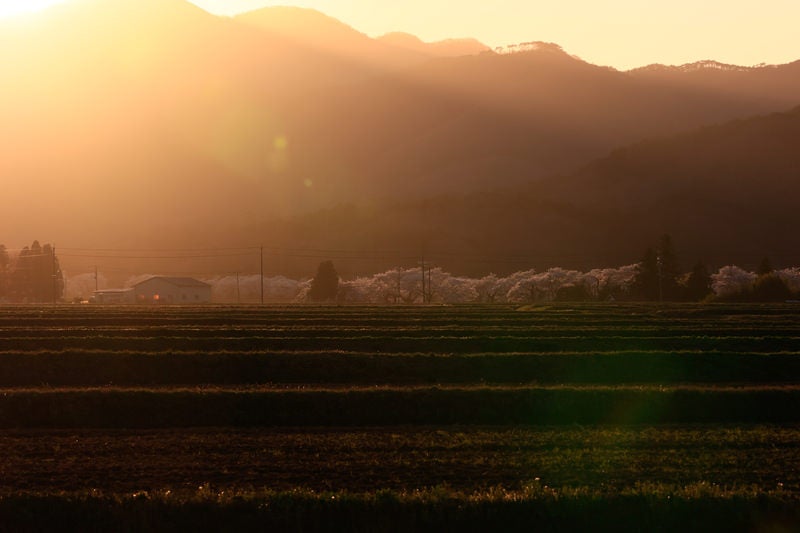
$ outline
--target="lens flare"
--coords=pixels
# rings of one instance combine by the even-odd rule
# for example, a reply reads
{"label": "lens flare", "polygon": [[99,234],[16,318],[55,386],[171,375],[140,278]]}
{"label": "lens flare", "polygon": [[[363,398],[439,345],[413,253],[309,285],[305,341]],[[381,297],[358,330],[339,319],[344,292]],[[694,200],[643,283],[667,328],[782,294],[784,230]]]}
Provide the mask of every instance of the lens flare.
{"label": "lens flare", "polygon": [[35,12],[50,6],[65,1],[63,0],[0,0],[0,18],[12,17],[12,16]]}

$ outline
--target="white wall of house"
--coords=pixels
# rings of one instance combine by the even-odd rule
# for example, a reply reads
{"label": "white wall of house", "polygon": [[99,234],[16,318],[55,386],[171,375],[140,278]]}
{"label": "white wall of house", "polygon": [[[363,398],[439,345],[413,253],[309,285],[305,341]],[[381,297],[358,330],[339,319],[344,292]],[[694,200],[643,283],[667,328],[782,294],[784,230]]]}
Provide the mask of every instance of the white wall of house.
{"label": "white wall of house", "polygon": [[99,304],[131,304],[135,303],[135,295],[133,289],[109,289],[107,290],[101,290],[93,292],[93,302]]}

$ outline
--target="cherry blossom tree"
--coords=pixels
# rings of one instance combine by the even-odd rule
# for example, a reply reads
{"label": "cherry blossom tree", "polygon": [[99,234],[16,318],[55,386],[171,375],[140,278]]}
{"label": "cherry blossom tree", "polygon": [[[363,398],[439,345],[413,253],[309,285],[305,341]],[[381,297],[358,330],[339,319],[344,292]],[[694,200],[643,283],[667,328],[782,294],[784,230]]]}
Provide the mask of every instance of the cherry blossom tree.
{"label": "cherry blossom tree", "polygon": [[745,270],[735,265],[729,265],[719,269],[719,271],[711,276],[712,280],[712,288],[718,297],[722,297],[731,296],[750,289],[757,278],[756,274]]}

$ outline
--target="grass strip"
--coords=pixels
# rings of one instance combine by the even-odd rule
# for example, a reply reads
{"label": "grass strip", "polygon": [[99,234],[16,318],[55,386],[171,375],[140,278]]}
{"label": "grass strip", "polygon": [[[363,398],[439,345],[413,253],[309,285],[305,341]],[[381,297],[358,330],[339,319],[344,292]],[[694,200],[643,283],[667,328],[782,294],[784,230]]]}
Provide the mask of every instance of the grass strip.
{"label": "grass strip", "polygon": [[623,384],[731,383],[759,384],[800,382],[800,356],[797,352],[775,353],[671,352],[666,351],[646,352],[465,354],[392,354],[329,352],[159,352],[67,350],[68,351],[0,352],[0,387],[35,387],[45,384],[55,387],[99,386],[113,384],[118,386],[209,385],[280,383],[350,384],[356,386],[371,384],[417,385],[422,384],[520,383]]}
{"label": "grass strip", "polygon": [[108,336],[96,335],[49,337],[14,337],[0,338],[0,351],[26,351],[82,349],[87,350],[184,351],[303,351],[332,350],[369,353],[397,353],[420,352],[475,354],[474,353],[636,351],[688,351],[765,352],[794,351],[800,344],[800,336],[679,336],[627,337],[623,335],[607,336],[575,336],[569,337],[549,336],[510,337],[484,335],[470,336],[442,336],[420,337],[357,335],[345,337],[332,337],[321,335],[302,337],[262,337],[255,335],[247,337],[195,337],[190,335],[175,337]]}
{"label": "grass strip", "polygon": [[541,425],[606,424],[615,425],[701,423],[788,423],[800,421],[800,387],[725,388],[601,387],[477,388],[396,388],[321,390],[136,390],[114,389],[60,390],[8,390],[0,393],[0,428],[133,428],[214,427],[437,425],[463,424],[472,425]]}
{"label": "grass strip", "polygon": [[333,493],[298,490],[287,492],[255,492],[217,491],[206,485],[193,492],[142,492],[120,495],[97,493],[26,494],[8,495],[0,498],[0,529],[6,531],[61,530],[102,531],[387,531],[590,531],[764,531],[795,530],[800,524],[800,505],[796,497],[776,491],[762,492],[747,487],[730,489],[701,483],[682,487],[646,484],[622,491],[607,491],[590,488],[567,488],[555,490],[537,483],[519,491],[508,491],[500,487],[477,493],[464,493],[441,487],[411,492]]}

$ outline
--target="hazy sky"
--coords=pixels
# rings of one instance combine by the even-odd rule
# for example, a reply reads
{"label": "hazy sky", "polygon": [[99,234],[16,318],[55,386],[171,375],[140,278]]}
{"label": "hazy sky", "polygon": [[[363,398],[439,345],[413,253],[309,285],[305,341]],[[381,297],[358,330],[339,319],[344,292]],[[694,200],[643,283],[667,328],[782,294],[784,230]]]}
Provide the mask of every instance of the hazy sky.
{"label": "hazy sky", "polygon": [[394,30],[408,31],[430,41],[450,37],[476,37],[492,47],[534,40],[557,42],[569,52],[592,62],[626,68],[655,62],[682,63],[703,59],[712,59],[746,65],[763,62],[782,63],[800,59],[800,0],[631,0],[285,0],[274,2],[259,0],[194,0],[197,4],[214,11],[228,13],[264,5],[296,5],[315,8],[337,18],[366,33],[375,36]]}
{"label": "hazy sky", "polygon": [[[377,36],[392,31],[404,31],[416,34],[425,40],[436,40],[451,37],[476,37],[492,47],[534,40],[557,42],[569,52],[594,63],[626,68],[656,62],[676,64],[705,59],[748,65],[764,62],[783,63],[800,59],[800,0],[668,0],[383,0],[192,0],[197,4],[214,13],[230,14],[267,5],[296,5],[318,9],[372,36]],[[0,0],[0,16],[22,6],[31,6],[60,0]]]}

